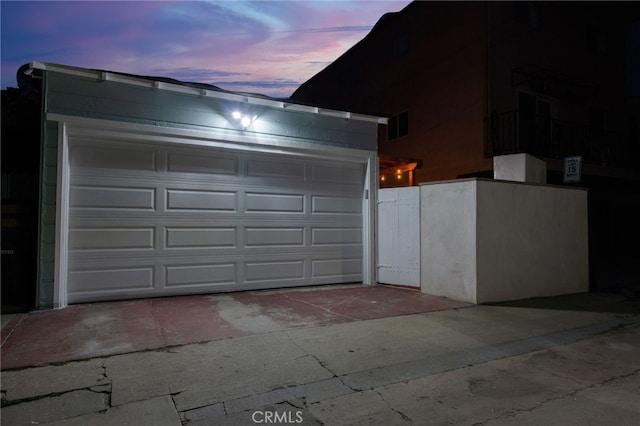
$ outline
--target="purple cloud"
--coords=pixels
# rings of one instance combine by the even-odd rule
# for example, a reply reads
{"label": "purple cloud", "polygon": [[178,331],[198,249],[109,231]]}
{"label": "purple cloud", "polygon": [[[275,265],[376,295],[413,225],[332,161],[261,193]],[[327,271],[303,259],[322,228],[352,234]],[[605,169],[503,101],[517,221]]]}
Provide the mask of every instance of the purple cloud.
{"label": "purple cloud", "polygon": [[2,87],[15,86],[15,73],[19,66],[30,61],[50,62],[136,74],[168,77],[191,82],[212,83],[228,89],[247,88],[278,97],[287,97],[300,84],[322,69],[363,37],[384,13],[402,9],[409,0],[391,1],[203,1],[77,2],[1,1]]}

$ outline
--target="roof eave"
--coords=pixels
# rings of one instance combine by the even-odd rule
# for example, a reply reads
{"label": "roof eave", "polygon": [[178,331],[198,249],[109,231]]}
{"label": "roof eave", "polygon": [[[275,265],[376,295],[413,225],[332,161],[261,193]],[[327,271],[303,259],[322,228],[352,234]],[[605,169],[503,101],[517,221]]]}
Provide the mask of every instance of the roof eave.
{"label": "roof eave", "polygon": [[345,111],[335,110],[300,104],[286,100],[280,100],[260,95],[255,95],[222,90],[200,88],[177,83],[172,83],[145,77],[139,77],[115,72],[89,69],[58,64],[33,61],[29,65],[30,69],[54,72],[82,77],[91,78],[103,81],[108,81],[153,89],[233,101],[279,109],[285,109],[300,112],[382,124],[388,124],[388,118]]}

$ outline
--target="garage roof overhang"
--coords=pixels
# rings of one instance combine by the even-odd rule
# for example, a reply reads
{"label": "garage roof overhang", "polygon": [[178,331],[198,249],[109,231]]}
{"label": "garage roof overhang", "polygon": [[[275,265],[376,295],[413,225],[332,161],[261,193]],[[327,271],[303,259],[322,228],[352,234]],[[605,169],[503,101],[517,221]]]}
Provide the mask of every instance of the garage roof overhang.
{"label": "garage roof overhang", "polygon": [[347,119],[382,124],[387,124],[389,118],[323,108],[272,98],[262,95],[228,91],[212,86],[201,84],[184,83],[179,81],[169,82],[157,77],[145,77],[109,71],[89,69],[58,64],[37,62],[33,61],[29,65],[25,73],[32,74],[34,70],[48,71],[95,79],[101,81],[109,81],[152,89],[219,99],[228,100],[266,107]]}

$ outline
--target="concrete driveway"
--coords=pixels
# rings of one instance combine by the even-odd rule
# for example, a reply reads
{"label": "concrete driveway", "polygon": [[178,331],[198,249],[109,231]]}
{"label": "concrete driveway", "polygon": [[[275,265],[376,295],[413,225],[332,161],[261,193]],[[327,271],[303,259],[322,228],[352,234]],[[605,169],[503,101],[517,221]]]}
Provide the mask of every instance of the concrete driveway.
{"label": "concrete driveway", "polygon": [[[396,288],[348,286],[189,297],[179,300],[159,299],[86,305],[23,317],[3,345],[2,398],[2,424],[109,425],[244,425],[267,424],[340,425],[486,425],[593,424],[640,425],[640,300],[608,294],[585,294],[486,306],[469,306]],[[14,355],[30,356],[28,348],[48,353],[35,365]],[[35,332],[51,346],[31,342]],[[46,332],[60,329],[68,331],[53,337]],[[4,367],[8,361],[23,367]],[[184,306],[171,309],[171,301]],[[145,319],[133,326],[137,317]]]}
{"label": "concrete driveway", "polygon": [[120,301],[73,305],[63,309],[15,315],[2,330],[1,366],[2,370],[162,348],[296,328],[326,325],[465,307],[469,304],[423,294],[414,290],[385,286],[341,285],[286,289]]}

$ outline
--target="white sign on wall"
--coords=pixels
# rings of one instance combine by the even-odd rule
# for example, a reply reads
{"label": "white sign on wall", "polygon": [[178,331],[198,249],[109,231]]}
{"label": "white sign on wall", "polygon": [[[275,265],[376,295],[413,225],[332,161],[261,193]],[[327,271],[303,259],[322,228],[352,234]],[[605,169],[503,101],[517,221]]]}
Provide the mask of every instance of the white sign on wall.
{"label": "white sign on wall", "polygon": [[571,157],[565,157],[564,162],[564,176],[563,181],[566,183],[573,183],[581,181],[582,156],[573,156]]}

